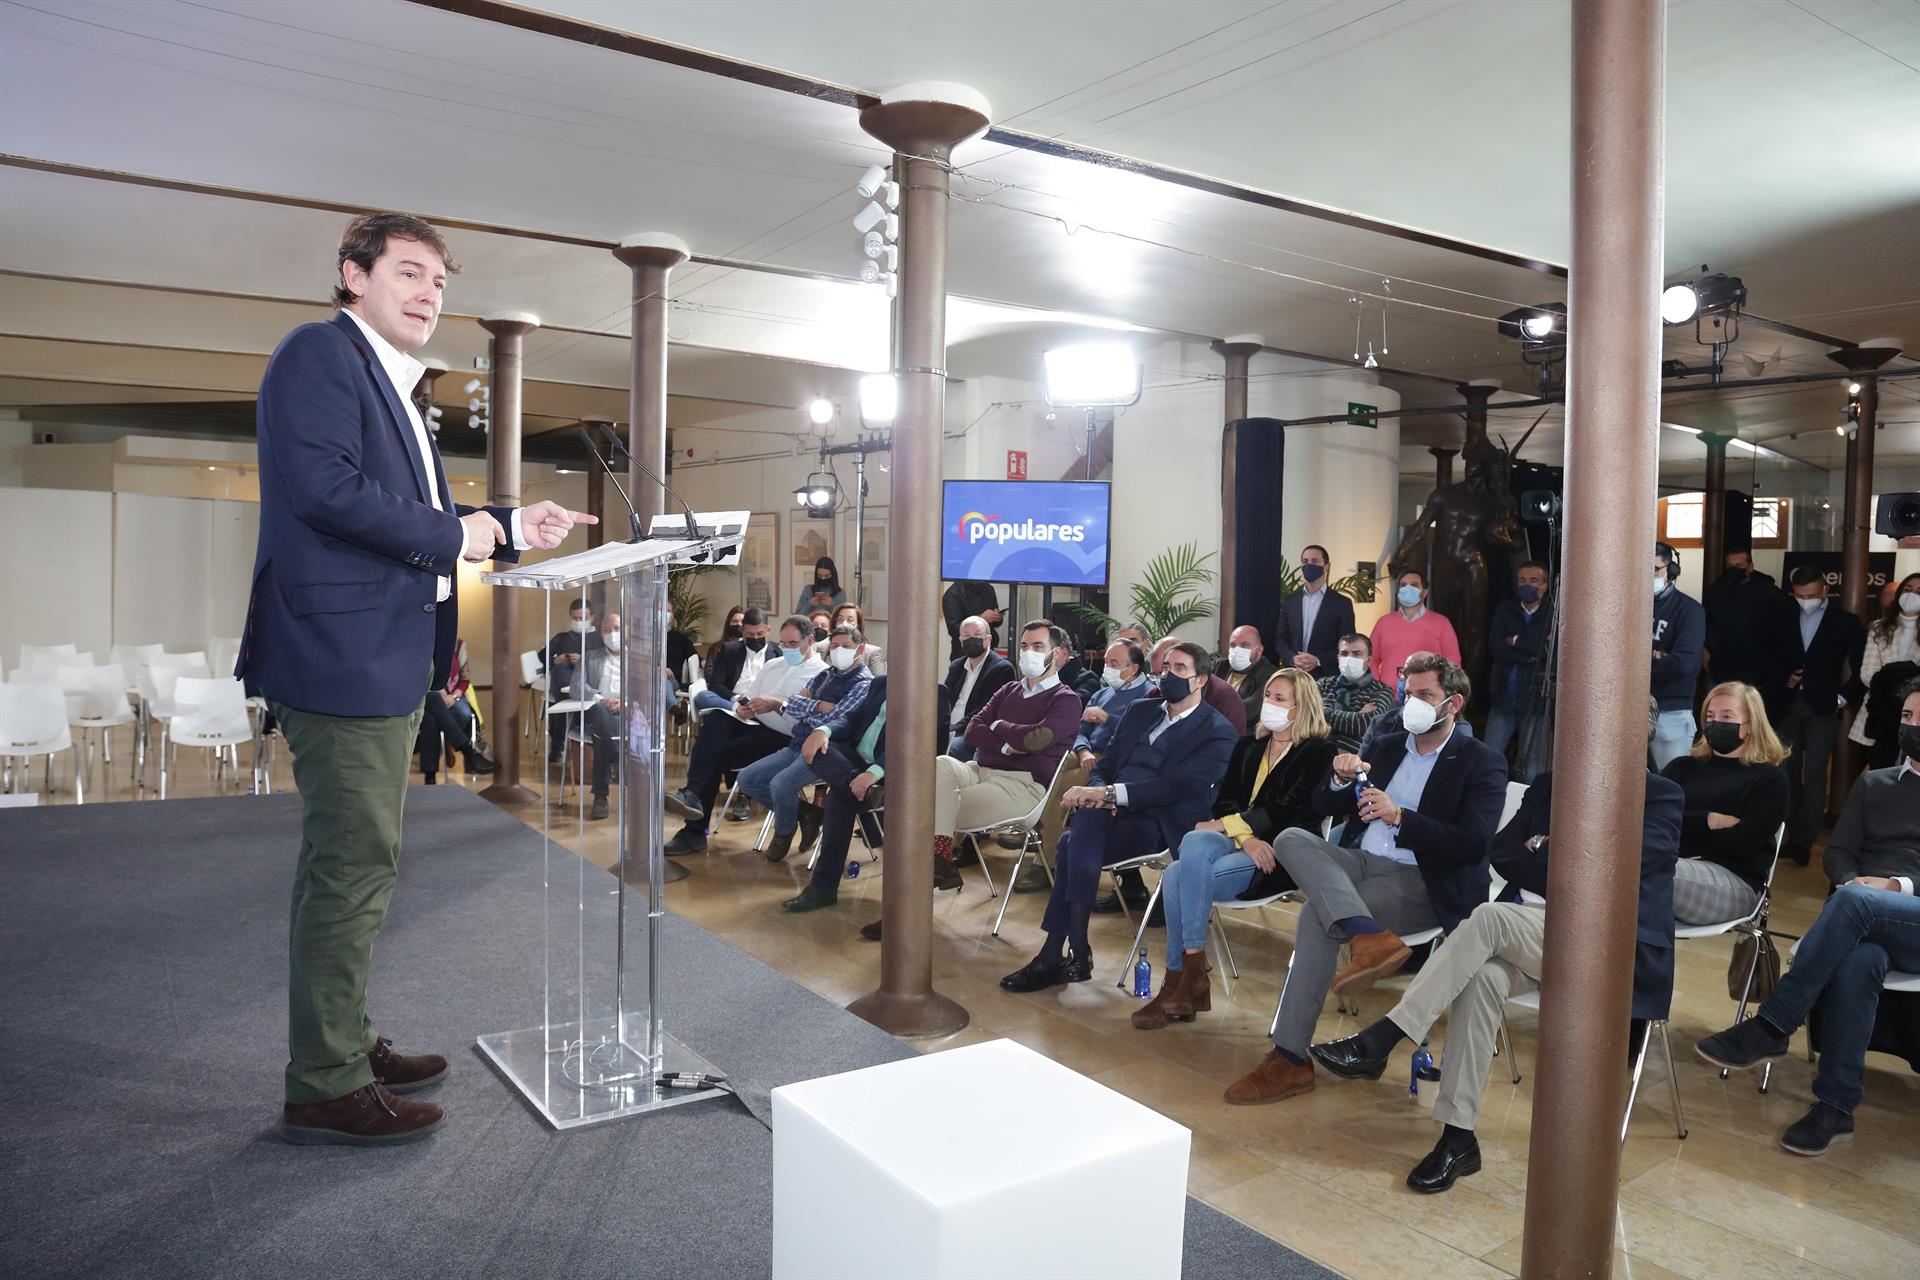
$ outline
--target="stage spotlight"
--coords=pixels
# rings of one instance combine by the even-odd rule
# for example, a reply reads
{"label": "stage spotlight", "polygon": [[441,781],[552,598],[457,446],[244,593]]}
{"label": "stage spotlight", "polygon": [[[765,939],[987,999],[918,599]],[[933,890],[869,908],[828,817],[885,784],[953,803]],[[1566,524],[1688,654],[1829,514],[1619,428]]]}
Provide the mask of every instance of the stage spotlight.
{"label": "stage spotlight", "polygon": [[856,190],[860,196],[871,199],[887,179],[888,170],[885,166],[874,164],[865,170],[856,184]]}
{"label": "stage spotlight", "polygon": [[866,427],[884,427],[893,424],[898,411],[898,385],[894,376],[889,373],[863,375],[859,384],[859,409],[862,425]]}
{"label": "stage spotlight", "polygon": [[1664,324],[1677,325],[1692,319],[1698,309],[1698,299],[1692,288],[1683,283],[1667,287],[1663,292],[1661,302],[1661,316]]}
{"label": "stage spotlight", "polygon": [[1550,490],[1529,490],[1521,495],[1519,504],[1521,520],[1529,522],[1548,522],[1557,518],[1561,509],[1561,497]]}
{"label": "stage spotlight", "polygon": [[1538,306],[1520,308],[1501,316],[1497,324],[1498,331],[1505,337],[1519,341],[1528,350],[1559,348],[1566,346],[1566,306],[1561,303],[1551,303]]}
{"label": "stage spotlight", "polygon": [[832,474],[815,470],[808,478],[805,483],[794,490],[793,494],[796,504],[806,509],[809,516],[818,517],[831,516],[834,507],[836,494]]}
{"label": "stage spotlight", "polygon": [[899,215],[889,214],[878,202],[870,202],[853,218],[853,224],[856,230],[862,233],[877,230],[889,241],[897,240],[899,233]]}
{"label": "stage spotlight", "polygon": [[1078,344],[1049,350],[1044,355],[1047,403],[1055,407],[1092,408],[1132,405],[1141,395],[1141,368],[1130,345],[1116,342]]}
{"label": "stage spotlight", "polygon": [[1847,386],[1847,392],[1850,397],[1856,397],[1860,395],[1863,389],[1862,384],[1857,381],[1850,381]]}
{"label": "stage spotlight", "polygon": [[1682,324],[1697,318],[1742,309],[1747,299],[1747,289],[1739,278],[1716,273],[1703,276],[1693,281],[1676,283],[1663,291],[1661,303],[1662,321],[1669,325]]}
{"label": "stage spotlight", "polygon": [[817,397],[808,402],[806,409],[809,421],[816,427],[822,427],[832,422],[838,412],[832,400],[822,397]]}

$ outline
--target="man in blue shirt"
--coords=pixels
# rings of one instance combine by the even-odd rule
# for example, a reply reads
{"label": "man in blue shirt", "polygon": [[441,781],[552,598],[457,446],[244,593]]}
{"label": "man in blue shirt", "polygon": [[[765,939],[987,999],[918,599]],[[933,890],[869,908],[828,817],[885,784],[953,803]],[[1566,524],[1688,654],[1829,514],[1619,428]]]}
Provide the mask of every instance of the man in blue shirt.
{"label": "man in blue shirt", "polygon": [[774,816],[774,835],[765,855],[770,862],[784,861],[792,846],[793,834],[804,818],[807,829],[803,850],[818,836],[823,816],[821,810],[810,804],[802,805],[801,789],[818,780],[812,766],[836,732],[845,732],[867,695],[871,672],[858,658],[863,636],[853,624],[843,622],[830,633],[829,668],[814,677],[803,692],[791,696],[782,710],[795,720],[788,746],[748,766],[738,774],[739,789],[768,808]]}

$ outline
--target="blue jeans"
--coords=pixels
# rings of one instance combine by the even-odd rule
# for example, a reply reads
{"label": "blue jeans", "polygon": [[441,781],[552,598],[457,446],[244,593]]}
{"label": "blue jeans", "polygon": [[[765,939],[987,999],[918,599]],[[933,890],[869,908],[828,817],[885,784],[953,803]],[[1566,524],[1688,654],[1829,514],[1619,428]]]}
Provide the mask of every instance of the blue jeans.
{"label": "blue jeans", "polygon": [[1819,1100],[1850,1114],[1862,1099],[1864,1058],[1871,1037],[1884,978],[1889,968],[1920,973],[1920,897],[1847,884],[1828,900],[1821,914],[1800,943],[1793,965],[1758,1012],[1770,1024],[1788,1034],[1805,1022],[1816,1001],[1821,1001],[1824,1048],[1812,1091]]}
{"label": "blue jeans", "polygon": [[974,760],[976,752],[975,747],[966,741],[963,734],[957,733],[951,738],[946,755],[962,762],[970,762]]}
{"label": "blue jeans", "polygon": [[797,828],[799,805],[803,788],[818,780],[811,766],[803,760],[797,747],[788,746],[746,767],[738,773],[739,789],[772,811],[775,835],[790,835]]}
{"label": "blue jeans", "polygon": [[691,699],[691,709],[696,715],[705,709],[730,710],[733,705],[732,701],[724,695],[714,693],[709,689],[703,689]]}
{"label": "blue jeans", "polygon": [[1214,903],[1234,899],[1253,881],[1255,868],[1250,857],[1237,849],[1226,835],[1210,831],[1194,831],[1183,837],[1177,861],[1168,866],[1161,879],[1161,896],[1166,918],[1167,972],[1180,971],[1184,951],[1205,951]]}
{"label": "blue jeans", "polygon": [[[1490,709],[1484,742],[1504,755],[1510,743],[1519,738],[1522,754],[1515,767],[1514,781],[1528,781],[1542,772],[1546,738],[1544,717],[1536,713],[1523,713],[1519,708],[1496,706]],[[1526,750],[1531,737],[1531,751]]]}
{"label": "blue jeans", "polygon": [[1658,714],[1655,733],[1650,749],[1655,771],[1661,770],[1673,760],[1687,753],[1692,746],[1696,733],[1696,722],[1691,710],[1662,711]]}

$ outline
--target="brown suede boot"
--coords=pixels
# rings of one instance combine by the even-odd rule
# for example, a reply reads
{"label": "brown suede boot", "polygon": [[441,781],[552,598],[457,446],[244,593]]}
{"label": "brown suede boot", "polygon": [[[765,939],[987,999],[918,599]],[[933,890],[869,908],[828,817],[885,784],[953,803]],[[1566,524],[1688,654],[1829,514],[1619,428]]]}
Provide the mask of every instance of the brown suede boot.
{"label": "brown suede boot", "polygon": [[402,1094],[414,1092],[440,1083],[449,1072],[448,1060],[438,1055],[403,1056],[394,1052],[391,1040],[381,1037],[367,1057],[377,1082],[391,1093]]}
{"label": "brown suede boot", "polygon": [[1378,980],[1398,972],[1411,956],[1411,949],[1391,930],[1354,937],[1350,943],[1350,963],[1333,978],[1330,991],[1335,995],[1356,996],[1365,992]]}
{"label": "brown suede boot", "polygon": [[1257,1067],[1225,1090],[1224,1101],[1236,1105],[1253,1105],[1277,1101],[1313,1090],[1315,1082],[1313,1063],[1295,1064],[1274,1048]]}
{"label": "brown suede boot", "polygon": [[315,1104],[284,1104],[281,1135],[287,1142],[303,1145],[387,1145],[415,1140],[427,1136],[445,1119],[440,1106],[403,1099],[375,1082],[342,1097]]}
{"label": "brown suede boot", "polygon": [[1186,983],[1187,969],[1166,973],[1159,993],[1130,1015],[1133,1028],[1144,1030],[1162,1029],[1177,1016],[1173,1011],[1176,1006],[1185,1014],[1183,1020],[1192,1020],[1192,1010],[1179,998]]}

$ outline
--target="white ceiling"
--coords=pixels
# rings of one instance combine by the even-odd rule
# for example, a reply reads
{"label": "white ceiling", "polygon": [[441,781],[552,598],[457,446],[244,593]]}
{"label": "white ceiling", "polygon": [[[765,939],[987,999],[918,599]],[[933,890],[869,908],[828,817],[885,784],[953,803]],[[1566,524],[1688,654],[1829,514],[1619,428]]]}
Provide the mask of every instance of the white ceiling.
{"label": "white ceiling", "polygon": [[[0,153],[346,205],[392,207],[585,243],[454,229],[451,241],[468,268],[449,291],[450,316],[531,309],[552,326],[528,339],[529,376],[591,386],[624,387],[627,279],[604,245],[640,228],[678,232],[701,254],[827,273],[826,280],[691,264],[676,274],[674,388],[691,396],[790,405],[885,360],[885,303],[876,289],[844,281],[860,264],[851,179],[882,153],[845,106],[396,0],[293,0],[251,9],[227,0],[0,0]],[[999,4],[703,3],[543,0],[539,7],[871,92],[919,78],[959,79],[988,93],[1002,125],[1555,262],[1566,254],[1567,9],[1560,1],[1335,0],[1021,5],[1016,39]],[[1451,379],[1491,375],[1524,392],[1530,380],[1490,319],[1514,306],[1564,298],[1564,280],[1526,267],[985,139],[962,150],[952,215],[953,367],[1033,378],[1040,350],[1096,324],[1202,336],[1259,331],[1274,346],[1343,361],[1370,340],[1388,348],[1384,366]],[[1857,339],[1889,332],[1920,347],[1920,4],[1675,0],[1669,26],[1668,261],[1742,273],[1756,313]],[[324,295],[339,212],[0,167],[0,269],[295,299]],[[282,313],[107,306],[75,285],[15,318],[0,284],[0,330],[264,352],[281,329]],[[1672,408],[1670,419],[1723,413],[1754,437],[1810,429],[1831,391]],[[1737,351],[1770,358],[1768,374],[1827,369],[1819,346],[1751,326]],[[450,320],[429,352],[465,368],[481,342],[478,328]],[[1669,334],[1669,356],[1699,362],[1689,335]],[[1546,423],[1528,453],[1558,448]]]}

